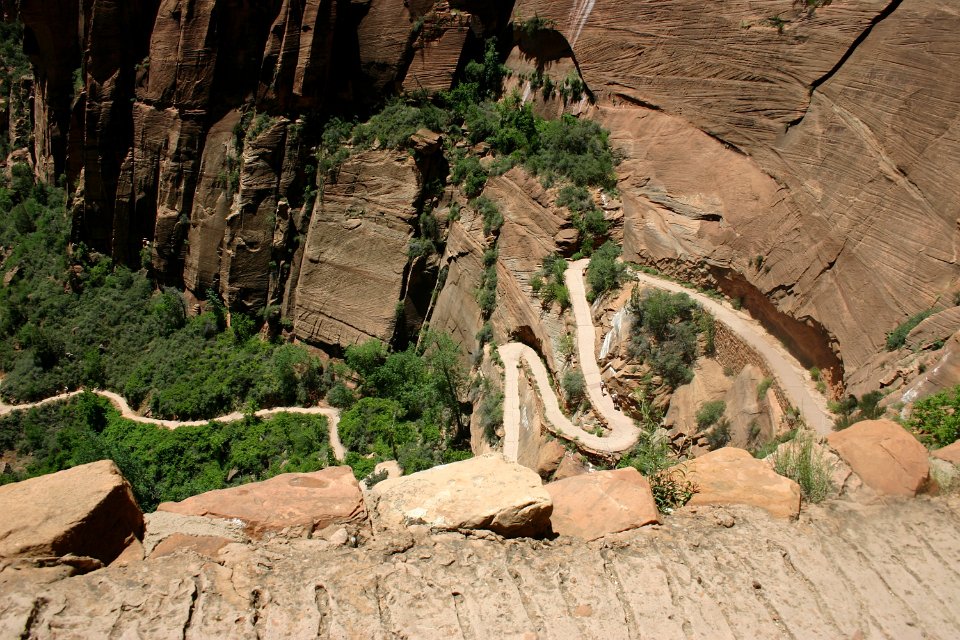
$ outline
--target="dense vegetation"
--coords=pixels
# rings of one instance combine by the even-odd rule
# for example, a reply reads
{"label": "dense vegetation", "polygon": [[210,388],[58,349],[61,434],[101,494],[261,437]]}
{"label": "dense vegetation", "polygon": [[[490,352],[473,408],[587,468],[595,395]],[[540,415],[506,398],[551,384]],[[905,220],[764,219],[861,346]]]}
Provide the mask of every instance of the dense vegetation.
{"label": "dense vegetation", "polygon": [[934,309],[927,309],[916,314],[895,328],[894,330],[887,334],[886,341],[886,347],[888,351],[893,351],[904,346],[908,335],[913,329],[929,316],[933,314]]}
{"label": "dense vegetation", "polygon": [[160,502],[180,500],[199,493],[269,478],[279,473],[315,471],[333,463],[325,416],[280,414],[265,420],[250,416],[236,422],[168,430],[124,419],[104,398],[86,392],[67,402],[46,405],[0,418],[0,451],[15,451],[25,469],[0,474],[0,483],[16,481],[107,458],[113,459],[132,485],[140,507],[151,512]]}
{"label": "dense vegetation", "polygon": [[122,393],[133,406],[144,406],[156,417],[188,419],[207,418],[252,404],[263,407],[313,402],[322,397],[325,386],[321,364],[303,348],[275,340],[263,340],[256,332],[257,321],[235,313],[227,327],[228,314],[221,303],[212,295],[203,314],[188,319],[182,294],[172,289],[157,291],[145,271],[133,271],[77,245],[68,258],[69,223],[62,190],[34,184],[28,166],[14,165],[12,183],[0,188],[0,244],[11,251],[2,268],[12,278],[8,286],[0,288],[0,368],[7,373],[0,388],[5,398],[15,402],[32,401],[82,386],[110,388]]}
{"label": "dense vegetation", "polygon": [[915,402],[909,421],[905,425],[919,437],[922,442],[931,447],[941,447],[946,446],[960,439],[960,385]]}
{"label": "dense vegetation", "polygon": [[675,388],[690,381],[693,375],[691,367],[696,360],[700,350],[699,339],[703,338],[703,351],[709,355],[713,350],[713,318],[686,294],[672,294],[661,290],[647,291],[636,290],[632,296],[630,308],[635,317],[632,327],[631,341],[628,350],[631,357],[639,361],[647,363],[655,374],[661,377],[666,385]]}
{"label": "dense vegetation", "polygon": [[447,334],[426,332],[419,346],[412,345],[404,351],[390,352],[384,344],[375,340],[347,349],[346,364],[354,373],[357,384],[355,392],[341,385],[335,400],[344,409],[339,426],[340,439],[349,452],[346,461],[360,478],[370,474],[378,461],[396,459],[408,474],[440,464],[470,457],[469,434],[462,417],[468,377],[462,362],[460,349]]}

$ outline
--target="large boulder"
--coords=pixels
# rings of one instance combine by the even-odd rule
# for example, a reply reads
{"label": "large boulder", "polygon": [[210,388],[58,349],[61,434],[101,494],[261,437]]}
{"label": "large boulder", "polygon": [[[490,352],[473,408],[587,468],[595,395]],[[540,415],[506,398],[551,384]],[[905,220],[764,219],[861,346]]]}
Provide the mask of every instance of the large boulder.
{"label": "large boulder", "polygon": [[658,512],[649,483],[635,468],[611,470],[575,476],[545,485],[554,504],[551,519],[553,531],[558,534],[578,537],[587,540],[592,540],[608,534],[624,531],[659,522]]}
{"label": "large boulder", "polygon": [[745,505],[759,507],[778,517],[796,517],[800,507],[800,489],[797,483],[774,472],[767,463],[755,458],[747,451],[731,447],[725,447],[674,467],[672,471],[697,485],[697,491],[688,504],[693,505]]}
{"label": "large boulder", "polygon": [[249,535],[260,536],[269,532],[277,533],[287,529],[294,531],[310,533],[334,524],[347,525],[362,525],[366,519],[366,512],[358,483],[349,467],[332,467],[317,472],[282,474],[265,481],[201,494],[180,502],[159,504],[158,510],[180,514],[242,520]]}
{"label": "large boulder", "polygon": [[440,466],[397,479],[389,479],[376,484],[373,490],[378,497],[377,512],[383,527],[398,528],[413,525],[426,525],[437,530],[489,530],[508,537],[535,536],[546,532],[549,528],[552,502],[537,473],[521,465],[506,461],[501,454],[491,453],[463,461]]}
{"label": "large boulder", "polygon": [[112,461],[105,460],[0,487],[0,558],[29,557],[60,557],[70,554],[94,558],[105,564],[114,560],[132,540],[143,538],[144,521],[129,484]]}
{"label": "large boulder", "polygon": [[925,488],[929,480],[929,466],[927,449],[900,425],[889,420],[871,420],[857,423],[846,429],[828,436],[828,442],[868,487],[881,494],[912,497]]}
{"label": "large boulder", "polygon": [[949,445],[933,451],[932,450],[931,455],[936,458],[955,465],[960,465],[960,441],[957,441]]}

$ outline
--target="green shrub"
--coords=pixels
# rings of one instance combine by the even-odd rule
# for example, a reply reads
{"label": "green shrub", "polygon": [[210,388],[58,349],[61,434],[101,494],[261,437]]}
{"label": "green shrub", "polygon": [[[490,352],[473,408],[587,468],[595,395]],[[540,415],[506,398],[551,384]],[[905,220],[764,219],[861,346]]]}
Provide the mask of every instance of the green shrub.
{"label": "green shrub", "polygon": [[481,215],[483,222],[483,230],[485,235],[494,234],[498,233],[504,221],[503,216],[495,202],[484,196],[480,196],[470,201],[470,206],[476,210]]}
{"label": "green shrub", "polygon": [[630,309],[635,316],[628,353],[631,358],[648,363],[656,374],[662,377],[667,385],[674,388],[690,381],[693,375],[691,367],[698,355],[698,335],[707,332],[706,348],[711,347],[713,323],[702,317],[707,315],[687,294],[673,294],[657,290],[636,291],[631,298]]}
{"label": "green shrub", "polygon": [[606,291],[612,290],[620,285],[626,273],[626,266],[617,260],[621,252],[620,247],[609,240],[592,254],[587,271],[587,281],[590,287],[588,299],[592,300]]}
{"label": "green shrub", "polygon": [[391,98],[385,105],[381,111],[373,116],[365,123],[353,128],[353,143],[368,148],[378,141],[383,148],[400,149],[408,145],[410,137],[420,129],[424,128],[441,133],[451,125],[450,114],[428,102],[422,102],[418,104],[408,104],[397,98]]}
{"label": "green shrub", "polygon": [[696,485],[685,478],[682,468],[673,468],[678,462],[665,435],[657,433],[655,429],[642,428],[638,442],[619,462],[617,468],[634,467],[649,481],[658,510],[662,513],[668,514],[685,504],[697,491]]}
{"label": "green shrub", "polygon": [[560,383],[569,406],[577,406],[585,400],[586,394],[586,383],[583,375],[580,371],[574,370],[567,370],[564,374]]}
{"label": "green shrub", "polygon": [[528,158],[525,164],[534,173],[550,184],[558,178],[564,178],[578,186],[597,186],[611,189],[616,187],[615,160],[609,145],[609,133],[592,121],[579,119],[566,114],[559,119],[550,121],[539,121],[537,125],[538,145]]}
{"label": "green shrub", "polygon": [[699,430],[703,431],[716,424],[722,418],[726,408],[726,403],[722,400],[715,400],[703,404],[696,414],[696,418]]}
{"label": "green shrub", "polygon": [[906,341],[907,336],[913,329],[934,312],[934,309],[927,309],[911,317],[888,334],[886,340],[886,347],[888,351],[893,351],[904,346]]}
{"label": "green shrub", "polygon": [[723,447],[727,445],[731,438],[730,425],[728,420],[724,418],[719,420],[713,428],[708,431],[706,435],[708,446],[712,451]]}
{"label": "green shrub", "polygon": [[465,155],[455,161],[451,175],[451,179],[454,184],[463,185],[463,190],[466,196],[472,198],[477,196],[482,192],[487,180],[487,173],[480,164],[479,160],[475,156],[469,155]]}
{"label": "green shrub", "polygon": [[757,395],[758,401],[764,400],[762,399],[766,397],[767,392],[772,384],[774,379],[765,376],[757,386]]}
{"label": "green shrub", "polygon": [[915,403],[906,427],[910,430],[923,442],[931,447],[943,447],[957,441],[960,436],[960,385],[920,400]]}
{"label": "green shrub", "polygon": [[825,457],[822,449],[816,445],[813,436],[805,432],[798,432],[794,440],[790,443],[778,449],[773,461],[776,472],[797,482],[805,499],[813,503],[818,503],[828,497],[834,487],[832,479],[833,466]]}

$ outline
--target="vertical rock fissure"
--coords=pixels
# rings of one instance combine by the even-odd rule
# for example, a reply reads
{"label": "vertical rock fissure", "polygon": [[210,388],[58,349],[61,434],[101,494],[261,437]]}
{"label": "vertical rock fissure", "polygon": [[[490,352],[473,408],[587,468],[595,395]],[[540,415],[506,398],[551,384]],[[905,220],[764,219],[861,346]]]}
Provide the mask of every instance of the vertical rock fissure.
{"label": "vertical rock fissure", "polygon": [[891,0],[888,5],[875,16],[864,30],[857,36],[844,53],[831,69],[811,83],[809,87],[809,97],[806,108],[801,116],[787,123],[786,130],[788,131],[793,127],[801,123],[809,110],[810,102],[815,91],[834,76],[844,65],[866,39],[875,27],[889,17],[901,4],[903,0]]}

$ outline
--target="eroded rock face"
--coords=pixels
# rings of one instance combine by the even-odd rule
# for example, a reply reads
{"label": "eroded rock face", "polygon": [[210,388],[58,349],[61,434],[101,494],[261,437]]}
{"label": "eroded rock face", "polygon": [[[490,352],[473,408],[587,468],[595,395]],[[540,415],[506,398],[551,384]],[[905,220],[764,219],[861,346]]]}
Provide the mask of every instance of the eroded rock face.
{"label": "eroded rock face", "polygon": [[114,560],[132,540],[142,538],[144,529],[143,516],[135,500],[130,486],[112,461],[106,460],[0,487],[0,558],[35,557],[59,558],[68,554],[97,559],[105,564]]}
{"label": "eroded rock face", "polygon": [[860,422],[827,437],[828,442],[868,487],[883,495],[912,497],[925,488],[929,480],[929,467],[927,450],[916,438],[900,425],[889,420],[873,420]]}
{"label": "eroded rock face", "polygon": [[[841,362],[852,392],[860,394],[876,388],[880,372],[872,360],[882,349],[886,332],[949,292],[957,276],[957,185],[943,177],[959,170],[953,107],[960,98],[957,66],[949,63],[959,44],[950,36],[960,19],[937,2],[832,4],[810,11],[784,0],[761,10],[746,0],[705,6],[685,0],[620,2],[520,0],[515,12],[551,20],[570,45],[580,71],[602,106],[597,115],[628,155],[620,170],[626,220],[625,255],[668,266],[686,262],[688,275],[708,274],[782,335],[809,365],[838,369]],[[773,14],[786,20],[779,28],[768,19]]]}
{"label": "eroded rock face", "polygon": [[438,530],[478,529],[491,531],[507,537],[536,536],[548,531],[552,505],[550,497],[536,472],[520,465],[508,462],[499,454],[493,453],[437,467],[400,478],[381,481],[372,489],[378,497],[376,510],[380,526],[391,528],[401,528],[412,525],[425,525]]}
{"label": "eroded rock face", "polygon": [[275,533],[288,529],[310,533],[334,524],[361,526],[366,522],[366,511],[357,482],[350,467],[332,467],[317,472],[283,474],[265,481],[201,494],[176,503],[161,503],[157,510],[186,515],[242,520],[251,535],[259,536],[269,532]]}
{"label": "eroded rock face", "polygon": [[940,459],[955,465],[960,465],[960,440],[950,445],[931,451],[931,455],[936,458]]}
{"label": "eroded rock face", "polygon": [[800,489],[796,482],[775,473],[764,461],[756,459],[747,451],[731,447],[724,447],[672,468],[685,479],[694,482],[699,488],[688,504],[693,506],[700,505],[747,505],[762,508],[774,516],[785,517],[796,517],[800,507]]}
{"label": "eroded rock face", "polygon": [[293,320],[296,333],[311,342],[346,346],[374,338],[390,340],[397,321],[397,305],[402,299],[408,247],[416,215],[414,203],[419,193],[418,174],[415,163],[406,152],[370,151],[354,155],[341,167],[336,183],[326,186],[323,200],[317,203],[310,226],[298,280]]}
{"label": "eroded rock face", "polygon": [[616,533],[659,522],[659,514],[648,482],[636,469],[627,468],[610,471],[603,471],[575,476],[544,485],[554,504],[551,522],[554,533],[590,540],[612,533]]}

